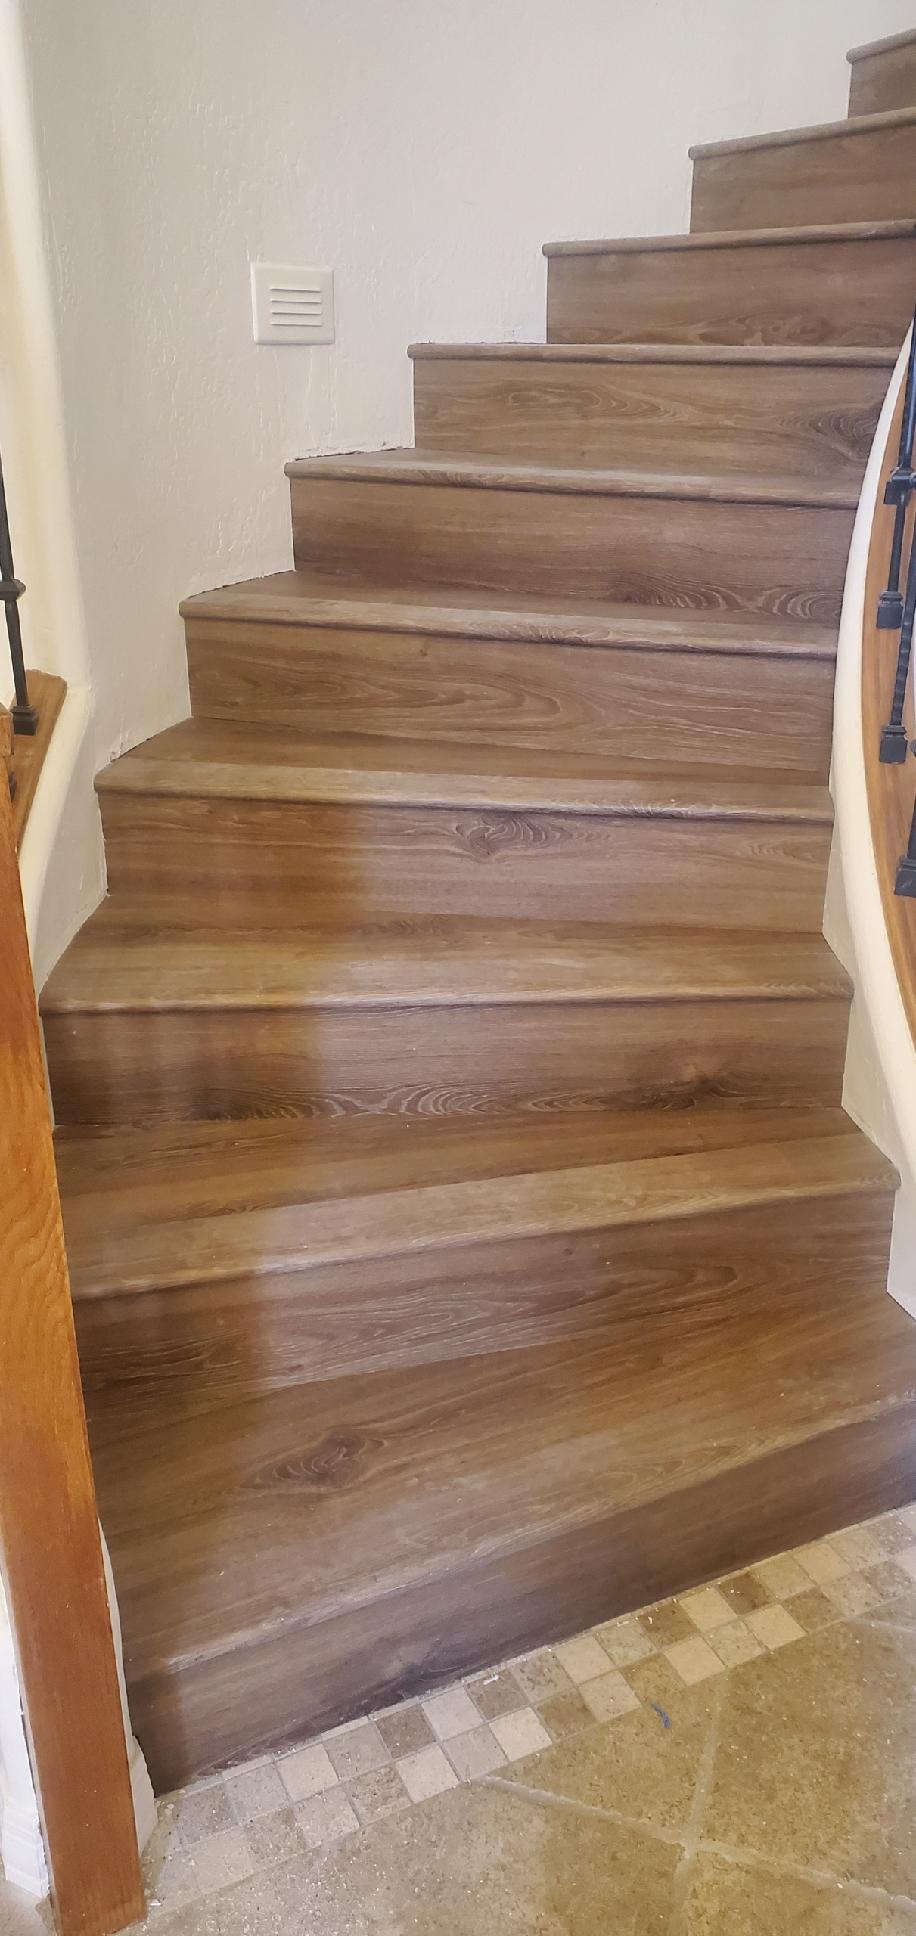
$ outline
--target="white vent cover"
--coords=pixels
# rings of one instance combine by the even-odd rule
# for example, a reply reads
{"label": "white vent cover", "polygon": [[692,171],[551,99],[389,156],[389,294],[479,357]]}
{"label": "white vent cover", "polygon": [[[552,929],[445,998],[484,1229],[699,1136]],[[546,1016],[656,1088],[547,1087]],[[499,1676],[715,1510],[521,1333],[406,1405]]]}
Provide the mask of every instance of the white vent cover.
{"label": "white vent cover", "polygon": [[329,269],[292,266],[274,263],[252,262],[251,277],[254,334],[255,342],[277,345],[329,344],[334,339],[333,272]]}

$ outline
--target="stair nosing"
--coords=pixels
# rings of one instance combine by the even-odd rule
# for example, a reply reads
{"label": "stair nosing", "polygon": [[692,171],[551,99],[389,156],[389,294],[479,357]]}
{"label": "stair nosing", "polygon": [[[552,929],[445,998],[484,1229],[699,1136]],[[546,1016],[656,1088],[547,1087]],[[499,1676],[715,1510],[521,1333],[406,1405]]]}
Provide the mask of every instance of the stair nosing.
{"label": "stair nosing", "polygon": [[[773,1138],[712,1151],[694,1151],[488,1177],[325,1199],[301,1207],[318,1222],[322,1210],[332,1204],[336,1220],[364,1218],[366,1234],[355,1237],[351,1228],[308,1249],[308,1238],[260,1255],[257,1263],[197,1264],[168,1273],[149,1271],[112,1289],[74,1289],[75,1302],[95,1303],[111,1297],[131,1297],[233,1280],[240,1274],[264,1279],[282,1272],[305,1277],[310,1270],[352,1262],[363,1264],[404,1255],[460,1249],[479,1243],[502,1244],[591,1230],[632,1228],[644,1224],[679,1222],[760,1204],[889,1191],[895,1187],[893,1166],[876,1150],[858,1175],[798,1181],[799,1152],[814,1146],[862,1149],[859,1140],[840,1133],[786,1143]],[[746,1179],[684,1193],[683,1180],[709,1169],[710,1157],[722,1158],[739,1154],[756,1173]],[[793,1154],[786,1174],[760,1180],[759,1169],[778,1150]],[[549,1177],[561,1191],[568,1185],[566,1214],[555,1205],[543,1208]],[[588,1206],[576,1201],[574,1180],[586,1178],[602,1200]],[[408,1227],[408,1206],[414,1218],[418,1205],[427,1214],[427,1226],[419,1235]],[[671,1174],[656,1201],[646,1194],[646,1177],[661,1178]],[[444,1230],[441,1212],[450,1203],[454,1223]],[[389,1229],[379,1230],[381,1214]],[[462,1219],[455,1212],[469,1205]],[[620,1186],[628,1175],[627,1194]]]}
{"label": "stair nosing", "polygon": [[[188,596],[180,602],[179,611],[184,620],[228,619],[241,624],[267,624],[375,631],[407,631],[422,636],[439,634],[457,637],[492,638],[522,645],[530,642],[568,644],[590,650],[684,652],[813,659],[831,663],[835,660],[837,627],[813,628],[831,633],[831,640],[804,640],[802,624],[795,639],[780,639],[777,629],[770,638],[745,639],[728,636],[695,642],[678,634],[699,617],[708,619],[716,615],[682,611],[675,607],[631,607],[632,621],[567,611],[540,612],[522,605],[501,611],[485,605],[442,605],[390,595],[385,586],[375,587],[372,603],[342,591],[337,597],[326,584],[314,596],[303,591],[301,610],[291,610],[289,593],[254,589],[271,585],[270,578],[243,581]],[[651,625],[670,624],[676,633],[671,639],[651,636]],[[594,636],[603,624],[607,636]]]}
{"label": "stair nosing", "polygon": [[541,246],[546,257],[612,254],[738,247],[785,246],[802,243],[831,243],[847,241],[871,241],[916,238],[916,221],[916,217],[844,224],[811,224],[780,228],[725,230],[551,242]]}
{"label": "stair nosing", "polygon": [[861,44],[847,51],[846,57],[847,63],[854,64],[860,60],[884,54],[916,42],[916,27],[869,42]]}
{"label": "stair nosing", "polygon": [[491,343],[420,342],[409,345],[407,355],[414,361],[462,361],[553,362],[704,366],[836,368],[857,367],[893,369],[898,353],[894,348],[863,345],[684,344],[515,342]]}
{"label": "stair nosing", "polygon": [[369,453],[343,453],[288,461],[284,468],[290,482],[386,484],[407,488],[489,489],[549,494],[708,502],[793,509],[822,509],[844,514],[857,509],[861,486],[849,483],[829,485],[821,480],[713,472],[689,474],[605,467],[502,463],[499,459],[431,454],[409,448],[385,449]]}
{"label": "stair nosing", "polygon": [[901,126],[916,126],[916,106],[886,110],[803,127],[692,145],[687,151],[691,162],[736,153],[752,152],[761,149],[777,148],[844,137],[852,138]]}

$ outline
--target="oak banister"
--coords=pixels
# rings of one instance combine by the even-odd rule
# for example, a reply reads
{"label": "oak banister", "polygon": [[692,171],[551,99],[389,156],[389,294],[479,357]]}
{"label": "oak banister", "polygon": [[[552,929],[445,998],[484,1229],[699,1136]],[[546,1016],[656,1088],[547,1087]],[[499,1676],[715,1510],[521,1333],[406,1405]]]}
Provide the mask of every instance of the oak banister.
{"label": "oak banister", "polygon": [[[144,1903],[117,1669],[82,1398],[38,1019],[24,920],[8,787],[0,784],[0,1174],[4,1180],[0,1235],[0,1564],[14,1631],[25,1722],[51,1878],[52,1898],[61,1936],[107,1936],[144,1914]],[[0,752],[5,765],[12,741],[10,715],[0,710]]]}

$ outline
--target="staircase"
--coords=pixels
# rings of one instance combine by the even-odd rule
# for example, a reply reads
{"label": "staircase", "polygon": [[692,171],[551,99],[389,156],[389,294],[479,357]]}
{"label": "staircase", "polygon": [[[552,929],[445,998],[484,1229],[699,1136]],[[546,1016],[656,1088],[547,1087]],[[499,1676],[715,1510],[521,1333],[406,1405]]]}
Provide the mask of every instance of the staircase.
{"label": "staircase", "polygon": [[916,1331],[884,1290],[895,1177],[839,1107],[850,991],[820,934],[831,815],[827,788],[835,643],[847,551],[867,450],[916,290],[916,34],[855,56],[850,122],[695,151],[692,234],[549,247],[547,345],[414,347],[417,448],[290,463],[295,570],[186,601],[193,716],[120,759],[99,778],[110,892],[50,977],[42,1003],[82,1365],[101,1508],[117,1576],[133,1720],[160,1786],[282,1742],[909,1498],[916,1492]]}

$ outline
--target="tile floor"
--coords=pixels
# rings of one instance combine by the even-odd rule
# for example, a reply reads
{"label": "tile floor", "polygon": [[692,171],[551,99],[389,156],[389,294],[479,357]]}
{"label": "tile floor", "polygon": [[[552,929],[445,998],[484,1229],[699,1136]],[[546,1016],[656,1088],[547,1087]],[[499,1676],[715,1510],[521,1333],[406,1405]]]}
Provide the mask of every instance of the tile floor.
{"label": "tile floor", "polygon": [[[774,1936],[793,1930],[842,1936],[916,1936],[916,1506],[832,1536],[417,1700],[338,1729],[288,1754],[251,1763],[164,1799],[146,1865],[150,1895],[149,1936],[588,1936]],[[29,1936],[46,1928],[38,1913],[8,1890],[0,1903],[0,1936]]]}

